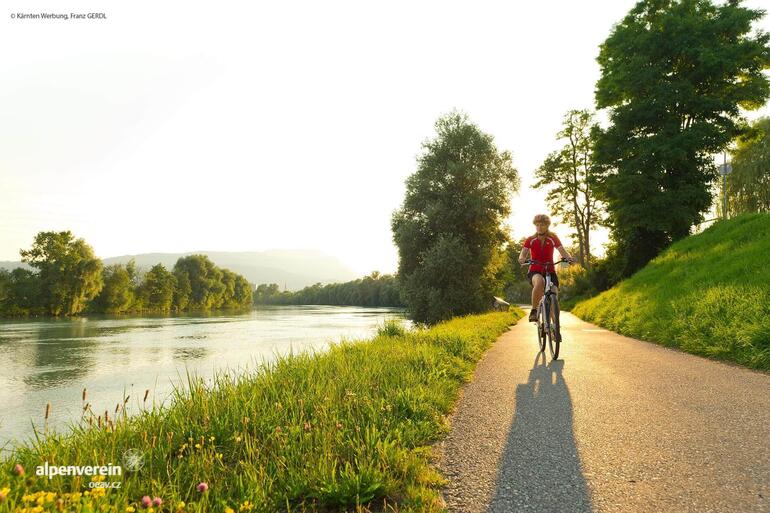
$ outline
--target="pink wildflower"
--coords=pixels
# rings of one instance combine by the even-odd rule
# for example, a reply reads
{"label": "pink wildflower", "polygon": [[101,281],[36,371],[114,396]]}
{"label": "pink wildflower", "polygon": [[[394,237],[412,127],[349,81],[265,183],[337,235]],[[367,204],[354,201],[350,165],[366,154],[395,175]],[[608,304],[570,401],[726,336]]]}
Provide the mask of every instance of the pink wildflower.
{"label": "pink wildflower", "polygon": [[202,493],[207,491],[209,487],[208,488],[208,484],[204,482],[202,482],[197,485],[197,490]]}

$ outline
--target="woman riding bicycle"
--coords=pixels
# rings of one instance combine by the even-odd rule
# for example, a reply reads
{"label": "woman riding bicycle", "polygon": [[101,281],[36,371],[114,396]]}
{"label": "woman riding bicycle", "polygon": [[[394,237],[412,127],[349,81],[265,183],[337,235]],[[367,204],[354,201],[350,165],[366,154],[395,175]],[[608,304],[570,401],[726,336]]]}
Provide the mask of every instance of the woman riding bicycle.
{"label": "woman riding bicycle", "polygon": [[[558,250],[564,260],[574,263],[575,261],[563,247],[559,239],[553,232],[549,231],[550,219],[547,215],[539,214],[534,217],[533,223],[536,227],[536,234],[527,238],[519,255],[519,263],[523,265],[529,260],[553,264],[553,257],[554,249]],[[555,266],[549,264],[547,271],[544,265],[532,263],[529,267],[527,277],[532,287],[532,309],[529,316],[529,322],[537,322],[537,307],[544,292],[546,271],[551,276],[554,292],[558,294],[558,278],[555,271]]]}

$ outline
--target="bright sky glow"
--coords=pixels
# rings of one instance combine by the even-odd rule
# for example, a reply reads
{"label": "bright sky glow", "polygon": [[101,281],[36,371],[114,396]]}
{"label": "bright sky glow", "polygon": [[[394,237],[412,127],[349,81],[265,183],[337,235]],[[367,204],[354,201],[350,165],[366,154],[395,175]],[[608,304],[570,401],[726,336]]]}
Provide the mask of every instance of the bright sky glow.
{"label": "bright sky glow", "polygon": [[[403,200],[405,178],[414,171],[421,141],[432,136],[435,119],[454,108],[465,111],[481,129],[494,135],[499,148],[510,150],[523,181],[520,194],[514,198],[510,224],[516,237],[532,232],[531,216],[544,211],[543,193],[531,191],[533,171],[558,144],[554,138],[566,110],[593,107],[593,93],[598,74],[598,46],[635,2],[629,0],[537,2],[295,2],[151,2],[145,0],[121,3],[10,1],[0,13],[0,175],[0,260],[17,260],[39,230],[70,230],[87,240],[101,257],[150,252],[218,251],[312,248],[334,255],[358,273],[396,271],[397,255],[390,233],[390,216]],[[106,11],[107,21],[10,19],[17,12],[86,12]],[[553,230],[566,236],[566,228],[555,225]],[[766,108],[750,117],[770,114]],[[760,27],[770,30],[767,16]]]}

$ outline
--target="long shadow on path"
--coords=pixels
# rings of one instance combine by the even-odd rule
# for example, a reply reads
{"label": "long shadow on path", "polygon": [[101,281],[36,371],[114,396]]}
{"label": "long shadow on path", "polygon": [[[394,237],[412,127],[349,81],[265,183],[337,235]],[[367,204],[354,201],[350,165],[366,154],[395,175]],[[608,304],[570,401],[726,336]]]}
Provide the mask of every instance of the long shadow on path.
{"label": "long shadow on path", "polygon": [[560,512],[579,513],[592,511],[589,491],[582,472],[574,438],[572,421],[573,417],[570,395],[562,373],[564,362],[559,360],[546,364],[546,356],[541,352],[536,358],[526,383],[516,385],[516,412],[500,463],[494,494],[486,513],[537,512]]}

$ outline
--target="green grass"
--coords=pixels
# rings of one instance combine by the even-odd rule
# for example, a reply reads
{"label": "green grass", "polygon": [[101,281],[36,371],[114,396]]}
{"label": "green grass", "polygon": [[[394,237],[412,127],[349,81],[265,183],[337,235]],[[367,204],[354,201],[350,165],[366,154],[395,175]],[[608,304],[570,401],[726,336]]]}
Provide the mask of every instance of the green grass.
{"label": "green grass", "polygon": [[[17,447],[0,465],[0,513],[39,506],[41,511],[145,511],[149,513],[164,511],[316,511],[441,511],[437,491],[445,482],[430,463],[431,445],[447,434],[447,418],[462,383],[469,379],[480,356],[524,312],[518,311],[457,318],[428,329],[407,331],[393,323],[372,340],[334,344],[326,353],[290,355],[262,366],[258,371],[238,376],[219,374],[211,385],[191,376],[186,387],[178,389],[169,408],[146,407],[134,415],[119,414],[105,423],[104,417],[80,424],[72,433],[50,435],[37,443]],[[144,468],[118,477],[122,487],[94,493],[89,489],[91,478],[62,476],[51,479],[33,474],[36,466],[47,462],[51,465],[119,464],[126,449],[139,449],[144,454]],[[141,508],[142,496],[162,498],[161,507]],[[22,476],[12,470],[17,463],[26,470]],[[198,483],[207,483],[208,491],[197,491]]]}
{"label": "green grass", "polygon": [[770,266],[767,259],[770,254],[770,214],[751,214],[720,222],[699,234],[691,236],[673,245],[633,276],[599,295],[580,302],[572,309],[573,313],[585,320],[629,336],[676,347],[691,353],[734,362],[756,369],[770,371]]}
{"label": "green grass", "polygon": [[380,327],[379,325],[377,332],[379,336],[404,336],[407,332],[401,321],[394,319],[390,319],[385,321]]}

